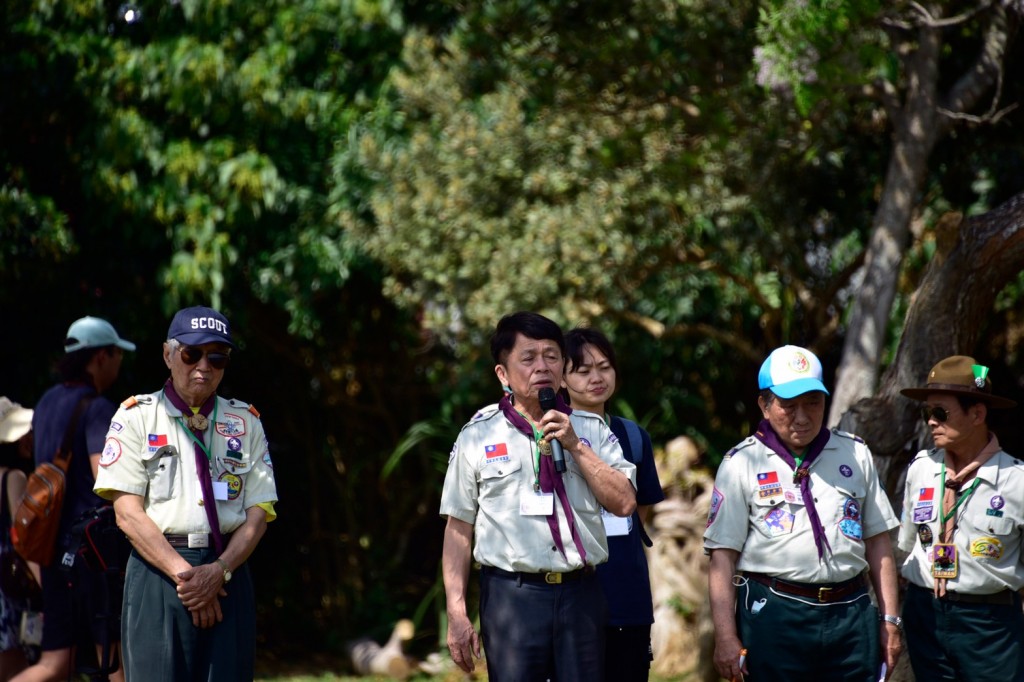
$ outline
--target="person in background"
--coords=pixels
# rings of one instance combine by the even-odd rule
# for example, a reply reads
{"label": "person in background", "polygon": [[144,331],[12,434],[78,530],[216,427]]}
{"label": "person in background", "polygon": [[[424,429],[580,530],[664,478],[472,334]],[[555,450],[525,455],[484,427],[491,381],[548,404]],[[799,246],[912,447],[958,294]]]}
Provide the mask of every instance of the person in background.
{"label": "person in background", "polygon": [[596,568],[608,605],[608,626],[606,630],[605,657],[606,679],[621,682],[644,681],[648,679],[653,655],[651,640],[651,626],[654,620],[650,578],[644,544],[651,546],[643,525],[647,519],[652,506],[665,498],[658,476],[649,434],[634,422],[608,413],[607,406],[617,387],[618,370],[613,346],[601,332],[586,327],[570,330],[565,336],[567,360],[564,384],[572,410],[594,413],[606,421],[622,446],[624,458],[636,466],[636,491],[637,509],[630,517],[621,518],[602,510],[609,547],[609,560]]}
{"label": "person in background", "polygon": [[95,487],[97,493],[113,501],[118,523],[134,547],[127,565],[122,623],[125,669],[131,682],[252,682],[256,642],[256,609],[252,578],[247,561],[276,515],[277,492],[269,447],[257,409],[241,401],[220,397],[217,393],[235,347],[228,319],[212,308],[197,306],[179,310],[170,322],[162,357],[171,375],[158,391],[125,399],[110,424]]}
{"label": "person in background", "polygon": [[[6,397],[0,397],[0,479],[7,504],[1,515],[6,527],[0,530],[0,553],[15,552],[9,537],[10,522],[24,493],[27,478],[25,471],[32,458],[32,439],[31,424],[33,411],[25,408]],[[21,619],[25,608],[23,601],[15,599],[8,595],[0,593],[0,681],[6,681],[26,667],[28,663],[21,645],[20,636]],[[38,581],[38,568],[33,565],[36,575]]]}
{"label": "person in background", "polygon": [[1012,408],[1016,401],[993,394],[989,370],[968,356],[950,356],[932,367],[925,386],[900,390],[903,395],[922,402],[921,413],[930,430],[935,448],[918,452],[907,471],[898,547],[909,553],[901,570],[908,583],[903,610],[911,666],[917,680],[957,680],[978,682],[1024,679],[1024,618],[1019,591],[1024,587],[1024,462],[1004,451],[988,424],[990,410]]}
{"label": "person in background", "polygon": [[[607,542],[599,510],[602,506],[625,517],[635,511],[634,466],[624,460],[615,436],[597,415],[573,412],[555,394],[562,384],[565,361],[564,334],[555,322],[534,312],[519,312],[501,317],[490,340],[495,373],[505,394],[499,404],[484,408],[464,426],[451,452],[439,510],[446,518],[442,562],[448,617],[447,641],[454,664],[471,673],[484,645],[490,682],[540,682],[551,678],[564,682],[604,681],[604,639],[607,606],[593,567],[607,560]],[[468,614],[467,590],[473,558],[480,564],[480,632],[479,637]],[[552,405],[545,410],[546,395],[550,393]]]}
{"label": "person in background", "polygon": [[[871,452],[861,438],[823,426],[827,394],[818,357],[805,348],[788,345],[773,350],[758,371],[759,404],[763,417],[754,434],[727,452],[717,472],[704,539],[705,551],[710,554],[709,589],[715,636],[714,662],[720,675],[729,680],[746,674],[749,680],[840,680],[875,682],[891,674],[902,649],[896,572],[889,533],[898,523],[875,469]],[[878,603],[877,609],[871,602],[866,577],[870,578]]]}
{"label": "person in background", "polygon": [[[81,407],[72,444],[72,457],[68,469],[54,564],[41,569],[44,621],[40,660],[13,679],[19,682],[68,680],[74,665],[72,651],[84,632],[96,647],[97,656],[103,658],[104,641],[114,645],[114,661],[119,654],[115,643],[119,640],[119,632],[94,615],[103,611],[107,590],[104,576],[90,570],[81,562],[75,562],[69,571],[60,566],[61,558],[72,542],[71,526],[85,512],[106,503],[92,491],[105,436],[116,408],[103,394],[114,384],[120,373],[124,351],[134,351],[136,345],[121,338],[109,321],[88,316],[71,323],[64,341],[64,355],[58,364],[59,381],[45,393],[35,407],[33,419],[35,465],[51,461],[61,445],[72,418]],[[110,675],[112,681],[125,679],[118,664],[118,671]]]}

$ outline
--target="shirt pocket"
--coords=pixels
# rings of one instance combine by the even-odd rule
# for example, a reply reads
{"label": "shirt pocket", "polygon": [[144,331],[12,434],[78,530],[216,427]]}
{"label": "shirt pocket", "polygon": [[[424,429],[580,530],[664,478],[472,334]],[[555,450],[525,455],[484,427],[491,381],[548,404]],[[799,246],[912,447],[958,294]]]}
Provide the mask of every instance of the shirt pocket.
{"label": "shirt pocket", "polygon": [[866,489],[849,485],[835,487],[838,498],[838,502],[834,517],[840,534],[851,541],[863,542],[863,526],[862,503],[866,495]]}
{"label": "shirt pocket", "polygon": [[512,509],[519,510],[520,471],[523,463],[519,460],[511,460],[506,462],[492,462],[483,466],[480,472],[479,495],[479,502],[480,506],[492,511],[507,511]]}
{"label": "shirt pocket", "polygon": [[247,458],[240,459],[228,455],[216,457],[215,471],[213,477],[216,482],[224,483],[227,487],[226,494],[228,502],[236,500],[242,495],[245,484],[246,476],[251,470],[254,463]]}
{"label": "shirt pocket", "polygon": [[767,538],[775,538],[785,536],[792,533],[795,521],[795,514],[788,504],[783,503],[784,499],[782,494],[765,498],[754,496],[752,509],[753,525],[761,535]]}
{"label": "shirt pocket", "polygon": [[181,459],[178,449],[173,445],[165,445],[152,452],[142,454],[142,460],[147,472],[148,482],[148,496],[151,501],[165,501],[174,497],[177,491],[176,486]]}
{"label": "shirt pocket", "polygon": [[998,517],[974,513],[967,518],[967,525],[972,528],[969,534],[969,544],[968,548],[971,558],[981,563],[996,563],[1019,542],[1016,524],[1013,518]]}

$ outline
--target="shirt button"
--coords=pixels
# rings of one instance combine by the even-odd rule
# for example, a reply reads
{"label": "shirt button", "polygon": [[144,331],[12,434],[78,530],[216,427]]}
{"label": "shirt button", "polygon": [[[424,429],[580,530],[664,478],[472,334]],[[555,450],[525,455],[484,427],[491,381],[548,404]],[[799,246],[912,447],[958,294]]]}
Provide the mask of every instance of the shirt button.
{"label": "shirt button", "polygon": [[204,500],[200,499],[198,502],[199,507],[204,505]]}

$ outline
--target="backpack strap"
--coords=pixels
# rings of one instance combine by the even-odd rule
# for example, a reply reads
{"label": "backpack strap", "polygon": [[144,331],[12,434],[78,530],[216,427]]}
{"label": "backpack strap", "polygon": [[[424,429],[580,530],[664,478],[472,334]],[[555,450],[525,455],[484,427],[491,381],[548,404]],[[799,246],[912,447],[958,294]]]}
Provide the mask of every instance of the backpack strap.
{"label": "backpack strap", "polygon": [[639,465],[643,458],[643,445],[642,438],[639,426],[632,420],[620,418],[625,427],[630,447],[631,452],[634,458],[632,463]]}
{"label": "backpack strap", "polygon": [[[644,453],[643,444],[643,440],[640,428],[634,421],[620,417],[612,417],[623,424],[627,435],[627,439],[632,460],[630,460],[634,465],[638,466],[643,459]],[[652,547],[653,543],[646,531],[638,511],[634,511],[633,519],[639,531],[641,539],[645,546]]]}
{"label": "backpack strap", "polygon": [[55,454],[53,461],[54,465],[66,473],[68,469],[73,452],[73,443],[77,428],[78,422],[80,417],[91,402],[96,398],[96,394],[84,396],[79,400],[67,426],[62,443],[60,447]]}

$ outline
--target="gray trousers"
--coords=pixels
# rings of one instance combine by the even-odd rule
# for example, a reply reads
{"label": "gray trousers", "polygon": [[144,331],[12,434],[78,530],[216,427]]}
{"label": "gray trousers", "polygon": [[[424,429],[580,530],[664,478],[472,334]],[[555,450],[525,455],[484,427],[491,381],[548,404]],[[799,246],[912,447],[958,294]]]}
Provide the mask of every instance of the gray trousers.
{"label": "gray trousers", "polygon": [[[178,598],[174,582],[143,560],[134,550],[127,566],[122,617],[122,646],[126,679],[135,682],[251,682],[254,678],[255,636],[255,605],[251,576],[246,563],[240,566],[224,589],[229,596],[219,598],[224,620],[208,629],[194,627],[191,615]],[[209,549],[176,549],[193,566],[215,561],[215,550]]]}

